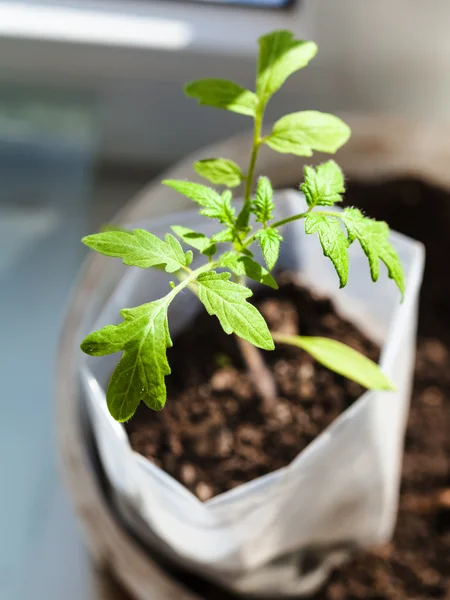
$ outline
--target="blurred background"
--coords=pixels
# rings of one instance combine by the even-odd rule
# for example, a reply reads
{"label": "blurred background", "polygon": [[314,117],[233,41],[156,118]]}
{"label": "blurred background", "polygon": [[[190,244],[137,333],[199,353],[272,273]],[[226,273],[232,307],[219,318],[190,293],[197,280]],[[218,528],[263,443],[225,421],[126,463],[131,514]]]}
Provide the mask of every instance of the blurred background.
{"label": "blurred background", "polygon": [[334,112],[340,110],[408,116],[420,119],[446,121],[450,120],[450,3],[446,0],[338,0],[114,0],[0,1],[0,310],[1,330],[0,368],[1,388],[0,453],[1,475],[0,517],[0,598],[7,600],[94,599],[86,555],[58,479],[53,437],[53,374],[56,345],[65,302],[84,255],[79,238],[105,222],[148,181],[190,151],[248,127],[248,121],[238,115],[199,107],[183,97],[183,83],[192,79],[219,75],[251,87],[254,80],[256,37],[275,28],[288,28],[301,38],[316,40],[320,52],[309,68],[291,80],[268,109],[268,121],[290,111],[312,108]]}

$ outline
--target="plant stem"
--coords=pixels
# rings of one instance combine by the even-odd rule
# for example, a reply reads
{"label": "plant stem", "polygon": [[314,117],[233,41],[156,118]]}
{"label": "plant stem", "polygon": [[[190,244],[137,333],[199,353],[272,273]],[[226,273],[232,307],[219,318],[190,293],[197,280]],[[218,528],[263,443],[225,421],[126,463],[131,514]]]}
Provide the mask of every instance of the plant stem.
{"label": "plant stem", "polygon": [[305,218],[310,211],[305,211],[307,212],[299,213],[300,214],[290,216],[276,222],[270,225],[272,227],[279,227],[286,224],[300,219]]}
{"label": "plant stem", "polygon": [[255,117],[254,128],[253,142],[252,149],[248,171],[246,178],[246,182],[244,198],[244,202],[248,203],[250,200],[252,190],[254,173],[260,144],[260,140],[262,124],[262,114],[258,111]]}
{"label": "plant stem", "polygon": [[[253,385],[257,394],[261,399],[263,407],[263,411],[267,414],[273,413],[275,406],[275,400],[277,396],[277,392],[275,382],[271,372],[265,363],[262,354],[259,349],[249,342],[235,335],[235,339]],[[241,285],[245,285],[246,281],[245,275],[238,276],[233,274],[233,280]]]}
{"label": "plant stem", "polygon": [[261,134],[265,104],[260,104],[256,111],[254,122],[254,127],[252,148],[249,165],[246,177],[246,181],[244,195],[244,204],[238,217],[238,221],[244,220],[244,225],[247,226],[250,218],[250,206],[254,175],[258,154],[259,148],[261,144]]}
{"label": "plant stem", "polygon": [[171,302],[176,295],[186,287],[191,287],[192,283],[197,279],[200,274],[207,272],[211,270],[217,266],[217,262],[209,262],[194,270],[189,270],[189,274],[183,278],[177,275],[178,278],[181,279],[180,283],[175,287],[173,289],[167,296],[168,301]]}
{"label": "plant stem", "polygon": [[265,362],[262,353],[257,348],[247,341],[237,336],[235,336],[239,349],[256,392],[262,402],[262,409],[267,414],[273,414],[276,405],[277,391],[275,382],[272,374]]}
{"label": "plant stem", "polygon": [[[276,228],[294,221],[299,220],[304,218],[311,213],[311,208],[306,211],[269,224],[269,228],[270,227]],[[242,242],[242,248],[244,249],[250,246],[255,240],[259,232],[263,227]],[[331,211],[317,211],[313,214],[317,214],[325,216],[331,216],[339,218],[343,218],[340,213]]]}
{"label": "plant stem", "polygon": [[[298,220],[304,218],[311,213],[313,206],[306,211],[302,213],[297,214],[278,221],[269,225],[272,227],[278,227],[293,221]],[[341,214],[337,212],[331,211],[316,211],[314,214],[325,216],[330,216],[338,218],[343,218]]]}
{"label": "plant stem", "polygon": [[[275,382],[271,372],[265,363],[262,355],[258,348],[242,338],[235,336],[242,357],[257,394],[261,398],[263,411],[267,414],[273,414],[275,407],[277,392]],[[262,142],[261,134],[265,104],[261,102],[257,109],[254,124],[253,142],[249,165],[246,177],[246,182],[244,196],[244,204],[238,217],[238,221],[245,227],[248,225],[250,217],[250,208],[253,185],[254,174],[258,155],[259,148]],[[245,285],[246,279],[245,275],[236,278],[236,282]],[[241,244],[241,250],[245,247]]]}

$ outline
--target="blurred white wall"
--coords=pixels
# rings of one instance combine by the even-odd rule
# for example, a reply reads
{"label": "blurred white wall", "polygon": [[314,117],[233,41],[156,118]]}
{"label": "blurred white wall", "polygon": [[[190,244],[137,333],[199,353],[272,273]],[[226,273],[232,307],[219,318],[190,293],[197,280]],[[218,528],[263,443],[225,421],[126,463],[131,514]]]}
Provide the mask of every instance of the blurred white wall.
{"label": "blurred white wall", "polygon": [[[319,54],[308,69],[293,78],[269,109],[268,118],[272,120],[284,112],[306,108],[329,110],[356,110],[410,115],[428,119],[450,119],[450,0],[302,0],[292,12],[241,10],[230,7],[210,7],[167,0],[131,0],[123,1],[61,0],[56,4],[47,4],[47,8],[83,11],[94,11],[130,19],[139,19],[150,27],[147,39],[145,29],[139,28],[140,42],[133,38],[133,21],[129,20],[116,41],[92,40],[85,31],[84,40],[74,40],[74,25],[68,27],[69,32],[47,31],[45,41],[34,31],[19,31],[26,19],[16,18],[11,31],[0,18],[0,90],[8,85],[78,94],[91,106],[98,119],[101,158],[106,160],[162,164],[173,161],[192,149],[250,126],[247,118],[201,107],[183,97],[182,84],[190,79],[208,76],[231,78],[250,86],[254,76],[255,39],[260,33],[281,27],[290,28],[302,37],[315,39],[319,45]],[[152,32],[161,18],[186,26],[184,42],[177,48],[163,49]],[[27,0],[34,6],[42,5],[41,0]],[[0,0],[0,17],[2,7],[12,3]]]}

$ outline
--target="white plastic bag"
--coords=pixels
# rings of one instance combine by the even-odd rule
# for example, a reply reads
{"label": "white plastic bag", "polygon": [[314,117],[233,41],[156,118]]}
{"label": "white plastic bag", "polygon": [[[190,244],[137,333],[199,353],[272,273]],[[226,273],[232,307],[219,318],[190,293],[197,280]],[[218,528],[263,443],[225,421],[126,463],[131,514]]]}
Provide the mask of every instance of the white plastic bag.
{"label": "white plastic bag", "polygon": [[[355,242],[351,247],[349,284],[342,290],[338,289],[336,274],[328,259],[324,258],[318,240],[304,234],[304,222],[298,221],[286,226],[279,266],[295,270],[312,289],[331,297],[340,313],[351,320],[382,346],[381,367],[397,386],[397,392],[367,392],[306,448],[289,466],[252,481],[203,503],[169,475],[131,449],[123,427],[114,421],[107,411],[104,389],[119,356],[83,359],[81,370],[94,432],[103,465],[122,515],[135,534],[179,563],[235,590],[250,593],[288,595],[310,592],[322,582],[331,564],[340,558],[340,552],[329,553],[315,572],[301,578],[297,564],[305,549],[316,548],[332,549],[371,545],[389,540],[396,517],[404,431],[408,411],[415,349],[417,305],[424,258],[423,245],[394,232],[391,237],[405,269],[406,293],[402,304],[397,288],[383,271],[376,285],[371,281],[366,257]],[[88,330],[120,321],[119,310],[157,299],[167,291],[167,275],[156,271],[125,267],[117,286]],[[167,232],[170,224],[182,224],[210,235],[216,226],[191,211],[136,225],[147,228],[160,237]],[[196,296],[184,294],[182,299],[176,299],[169,314],[169,325],[173,338],[199,308]],[[276,193],[280,216],[300,211],[304,201],[300,192],[286,191]],[[287,555],[291,556],[278,564],[273,560]]]}

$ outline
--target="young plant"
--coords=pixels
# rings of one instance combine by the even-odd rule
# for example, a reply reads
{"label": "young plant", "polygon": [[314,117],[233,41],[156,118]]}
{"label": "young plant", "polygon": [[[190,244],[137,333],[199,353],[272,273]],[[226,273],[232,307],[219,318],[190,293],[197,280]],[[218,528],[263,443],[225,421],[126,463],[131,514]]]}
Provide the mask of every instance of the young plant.
{"label": "young plant", "polygon": [[[200,216],[220,222],[219,232],[210,237],[180,225],[172,226],[173,235],[168,232],[163,240],[145,230],[108,230],[83,238],[83,242],[92,249],[105,255],[121,258],[124,264],[142,268],[158,268],[176,276],[179,284],[168,283],[168,293],[158,300],[120,311],[124,321],[117,325],[108,325],[88,335],[80,347],[88,355],[99,356],[119,352],[123,354],[110,380],[107,392],[107,404],[113,417],[122,423],[132,417],[142,400],[152,410],[162,410],[166,401],[165,377],[171,372],[165,351],[173,344],[169,335],[168,310],[173,299],[186,287],[194,292],[209,314],[218,318],[224,331],[241,339],[241,350],[251,372],[262,371],[264,386],[256,384],[262,396],[271,383],[258,348],[268,351],[273,350],[275,343],[295,345],[303,349],[328,368],[371,389],[394,389],[375,363],[343,344],[327,338],[283,335],[270,331],[262,315],[249,301],[252,291],[245,285],[247,278],[276,289],[277,284],[271,273],[277,264],[282,236],[282,226],[292,221],[304,219],[306,235],[317,234],[325,256],[333,262],[342,288],[347,283],[349,270],[348,247],[357,241],[367,256],[373,282],[378,279],[381,260],[403,296],[405,286],[402,267],[396,252],[390,243],[388,224],[367,218],[355,207],[336,212],[331,208],[342,200],[344,177],[338,165],[332,159],[316,167],[306,166],[300,188],[306,199],[307,209],[280,220],[274,217],[275,206],[272,187],[268,177],[259,177],[254,191],[254,173],[259,149],[263,144],[278,152],[309,157],[315,151],[334,153],[350,138],[350,128],[334,115],[309,110],[288,114],[277,121],[268,135],[262,134],[263,118],[267,103],[293,73],[307,65],[317,52],[315,42],[296,40],[289,31],[276,31],[260,38],[255,93],[233,82],[220,79],[205,79],[192,82],[185,87],[186,94],[201,103],[249,116],[254,122],[253,142],[248,168],[244,170],[229,158],[210,158],[195,163],[194,170],[216,186],[226,186],[224,191],[189,181],[167,180],[162,183],[198,204]],[[244,199],[240,211],[233,205],[231,189],[245,183]],[[201,265],[192,270],[193,250],[185,250],[186,245],[205,258]],[[265,264],[258,263],[252,251],[259,244]],[[274,395],[274,388],[265,395]]]}

